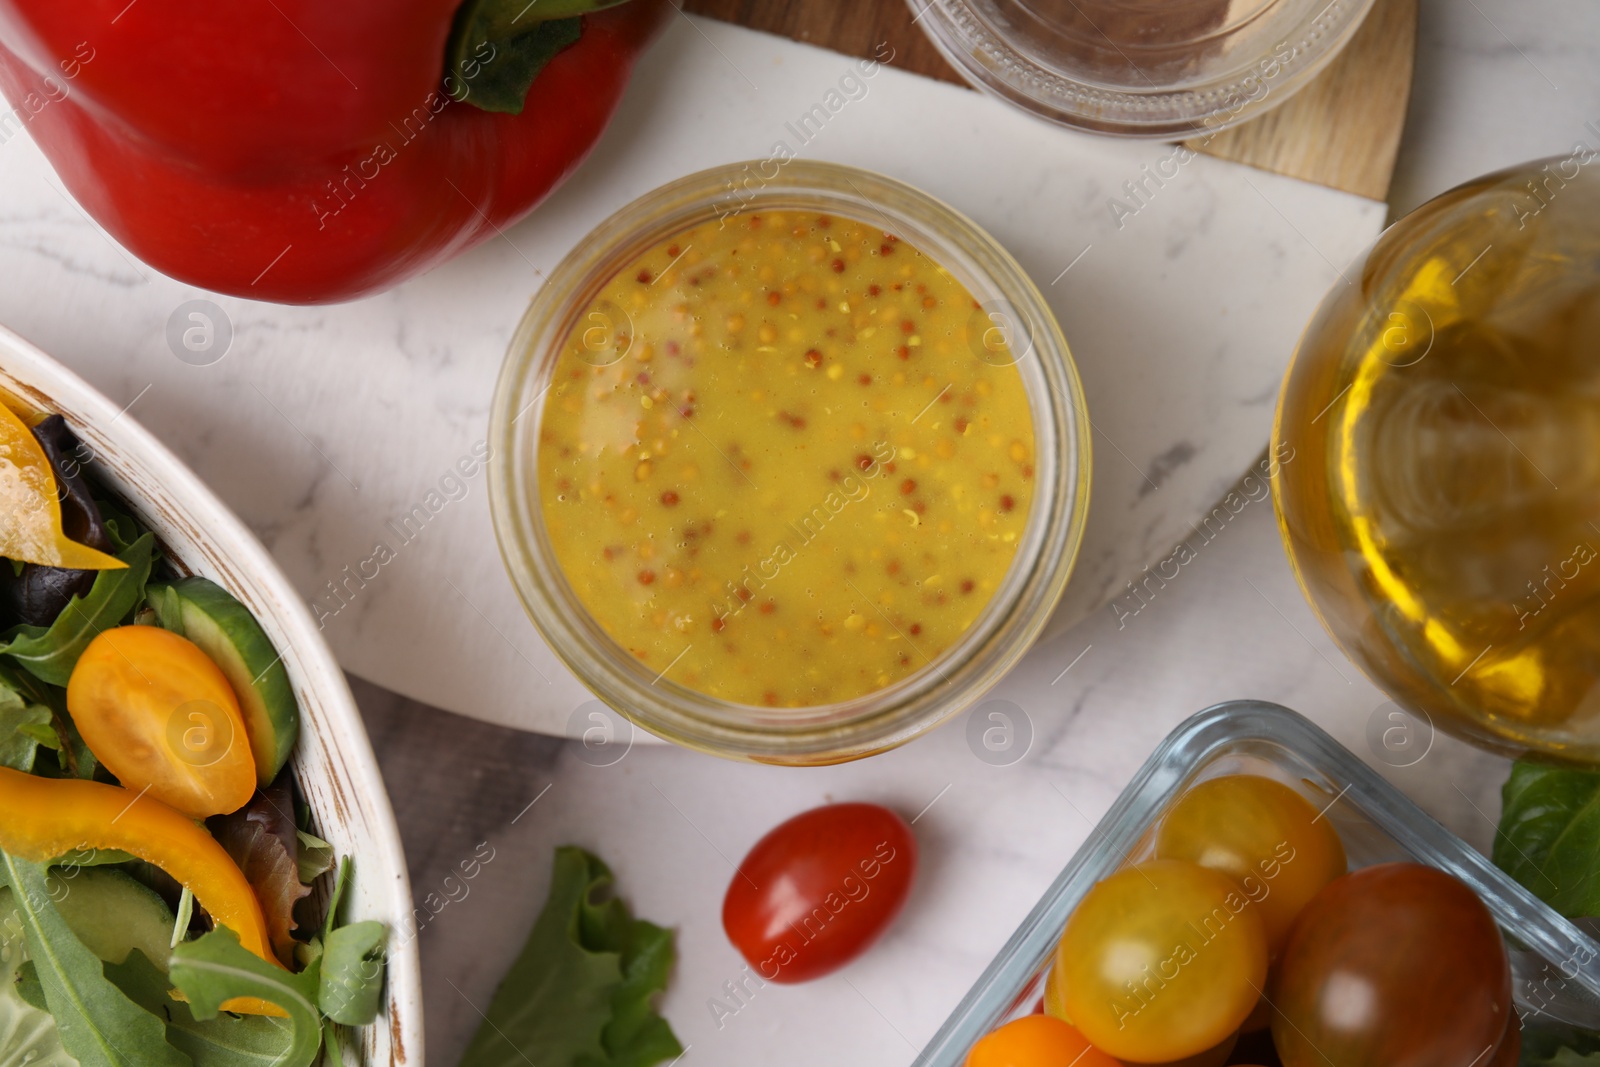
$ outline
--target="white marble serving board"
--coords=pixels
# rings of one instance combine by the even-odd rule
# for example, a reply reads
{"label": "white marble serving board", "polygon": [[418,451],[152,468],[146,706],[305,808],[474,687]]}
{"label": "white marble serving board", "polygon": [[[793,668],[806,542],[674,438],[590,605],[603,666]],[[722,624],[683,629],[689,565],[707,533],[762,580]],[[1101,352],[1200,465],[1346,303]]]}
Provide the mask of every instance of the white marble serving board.
{"label": "white marble serving board", "polygon": [[[917,184],[969,214],[1011,250],[1048,296],[1077,359],[1089,400],[1095,455],[1091,520],[1077,571],[1051,633],[1101,607],[1146,565],[1166,556],[1266,444],[1278,383],[1299,331],[1344,264],[1380,231],[1384,205],[1162,145],[1099,140],[1045,126],[975,92],[882,67],[864,78],[858,60],[726,24],[680,16],[645,60],[611,129],[577,176],[523,224],[441,269],[376,298],[329,308],[289,308],[209,295],[156,274],[117,247],[73,202],[25,135],[0,144],[0,320],[88,377],[166,441],[261,535],[302,593],[328,613],[324,632],[346,669],[426,703],[510,726],[560,734],[588,695],[533,631],[504,575],[490,528],[482,473],[455,483],[457,463],[483,444],[490,393],[513,326],[542,277],[598,220],[666,180],[718,163],[770,156],[779,140],[801,156],[861,165]],[[225,312],[232,345],[220,361],[199,367],[175,357],[168,323],[193,299],[213,299]],[[430,502],[439,508],[420,536],[403,544],[391,521]],[[345,581],[382,543],[395,555],[369,582]],[[805,144],[793,123],[818,104],[833,111]],[[1058,670],[1033,656],[1019,670]],[[328,591],[343,580],[343,603]]]}

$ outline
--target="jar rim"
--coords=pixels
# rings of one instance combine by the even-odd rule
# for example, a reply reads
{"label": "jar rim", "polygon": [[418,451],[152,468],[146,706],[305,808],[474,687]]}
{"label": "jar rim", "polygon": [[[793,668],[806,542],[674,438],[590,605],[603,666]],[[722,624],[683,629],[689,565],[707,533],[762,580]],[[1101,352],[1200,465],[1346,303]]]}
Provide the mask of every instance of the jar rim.
{"label": "jar rim", "polygon": [[[1011,255],[971,220],[913,186],[865,170],[833,163],[773,158],[713,167],[659,187],[612,214],[574,247],[533,297],[509,345],[492,401],[489,438],[496,448],[488,485],[491,514],[502,557],[524,608],[554,652],[596,696],[640,727],[667,740],[722,756],[774,763],[819,764],[858,758],[901,744],[969,706],[1016,662],[1041,631],[1067,583],[1080,546],[1087,514],[1090,471],[1089,425],[1082,388],[1064,337],[1041,294]],[[990,320],[1028,341],[1015,363],[1022,376],[1035,427],[1035,498],[1007,574],[979,617],[953,645],[924,667],[891,685],[845,701],[788,708],[759,707],[716,698],[653,674],[609,636],[568,585],[548,541],[538,491],[537,444],[544,398],[557,359],[579,317],[621,268],[658,242],[703,222],[736,218],[751,210],[811,210],[883,226],[963,283]]]}
{"label": "jar rim", "polygon": [[[1150,79],[1139,66],[1133,67],[1144,84],[1113,85],[1051,57],[1051,42],[1038,36],[1037,21],[1006,10],[1018,6],[989,0],[908,0],[928,38],[968,83],[1042,119],[1069,128],[1118,137],[1169,141],[1221,132],[1281,104],[1320,74],[1358,31],[1376,0],[1321,0],[1285,6],[1277,33],[1261,34],[1271,24],[1256,16],[1238,29],[1255,33],[1260,40],[1216,39],[1235,46],[1219,51],[1230,60],[1214,69],[1189,70],[1181,80]],[[1112,48],[1129,64],[1125,51],[1113,43]]]}

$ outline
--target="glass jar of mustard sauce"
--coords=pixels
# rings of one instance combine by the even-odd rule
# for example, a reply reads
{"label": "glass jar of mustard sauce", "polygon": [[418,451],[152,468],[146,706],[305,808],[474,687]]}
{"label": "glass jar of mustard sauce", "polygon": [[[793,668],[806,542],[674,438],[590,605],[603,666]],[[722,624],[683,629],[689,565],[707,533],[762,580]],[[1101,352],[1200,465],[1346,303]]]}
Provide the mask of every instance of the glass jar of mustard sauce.
{"label": "glass jar of mustard sauce", "polygon": [[525,608],[554,651],[601,699],[652,734],[718,755],[781,764],[828,764],[862,757],[899,745],[970,706],[1026,652],[1060,597],[1081,542],[1087,510],[1091,448],[1081,386],[1061,331],[1032,281],[995,241],[954,210],[902,182],[826,162],[768,161],[705,170],[653,191],[602,223],[559,266],[533,300],[512,341],[493,401],[490,434],[500,457],[490,476],[491,507],[502,554]]}

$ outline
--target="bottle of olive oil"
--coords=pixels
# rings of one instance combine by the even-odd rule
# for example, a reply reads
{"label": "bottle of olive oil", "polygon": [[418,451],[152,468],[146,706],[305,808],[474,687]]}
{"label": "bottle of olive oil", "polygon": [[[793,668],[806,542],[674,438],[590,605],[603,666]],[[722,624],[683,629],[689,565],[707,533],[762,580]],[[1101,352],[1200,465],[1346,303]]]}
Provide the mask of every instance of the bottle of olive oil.
{"label": "bottle of olive oil", "polygon": [[1300,343],[1280,398],[1273,443],[1293,450],[1274,484],[1282,535],[1302,586],[1334,638],[1395,700],[1456,733],[1510,753],[1536,751],[1578,762],[1600,762],[1600,153],[1580,143],[1570,154],[1485,177],[1445,194],[1395,224],[1325,300]]}

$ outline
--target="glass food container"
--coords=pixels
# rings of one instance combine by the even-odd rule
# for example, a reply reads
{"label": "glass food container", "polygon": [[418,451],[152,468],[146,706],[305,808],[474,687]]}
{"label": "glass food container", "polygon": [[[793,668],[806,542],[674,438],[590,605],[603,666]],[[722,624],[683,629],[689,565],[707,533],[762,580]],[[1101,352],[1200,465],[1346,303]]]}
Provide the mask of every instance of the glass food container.
{"label": "glass food container", "polygon": [[1150,857],[1156,824],[1168,806],[1194,783],[1239,772],[1270,777],[1296,789],[1330,819],[1341,837],[1352,869],[1388,862],[1411,861],[1431,865],[1460,879],[1482,899],[1499,924],[1511,962],[1514,998],[1526,1034],[1534,1019],[1587,1029],[1600,1028],[1600,945],[1521,887],[1469,845],[1451,834],[1321,729],[1287,708],[1263,702],[1233,701],[1204,710],[1177,727],[1143,765],[1076,854],[916,1060],[913,1067],[961,1067],[972,1045],[995,1027],[1033,1010],[1065,922],[1091,887],[1121,867]]}
{"label": "glass food container", "polygon": [[1373,0],[1030,0],[907,0],[924,30],[966,80],[1037,116],[1073,128],[1110,135],[1171,140],[1230,127],[1280,103],[1312,79],[1347,44],[1371,8]]}
{"label": "glass food container", "polygon": [[1272,440],[1295,456],[1273,478],[1283,540],[1305,594],[1342,649],[1399,704],[1450,731],[1509,755],[1531,752],[1582,764],[1600,761],[1600,180],[1594,151],[1579,144],[1572,154],[1489,175],[1452,190],[1395,223],[1326,298],[1303,336],[1283,386]]}
{"label": "glass food container", "polygon": [[[1069,577],[1083,534],[1089,492],[1090,442],[1081,384],[1061,332],[1037,288],[1007,252],[963,215],[912,187],[860,169],[818,162],[768,160],[714,168],[663,186],[622,209],[580,242],[536,294],[511,343],[492,404],[490,436],[497,454],[489,485],[494,524],[504,560],[528,613],[554,651],[601,700],[659,737],[722,756],[782,764],[825,764],[859,758],[899,745],[970,706],[1022,656],[1045,624]],[[673,682],[628,653],[598,624],[576,596],[556,561],[541,510],[537,455],[544,395],[563,345],[609,279],[647,249],[689,227],[750,212],[802,210],[865,222],[907,242],[960,281],[979,305],[968,326],[968,344],[983,331],[1000,331],[1022,379],[1035,431],[1034,499],[1008,571],[987,606],[957,641],[925,667],[884,688],[838,703],[793,707],[754,706],[717,699]]]}

